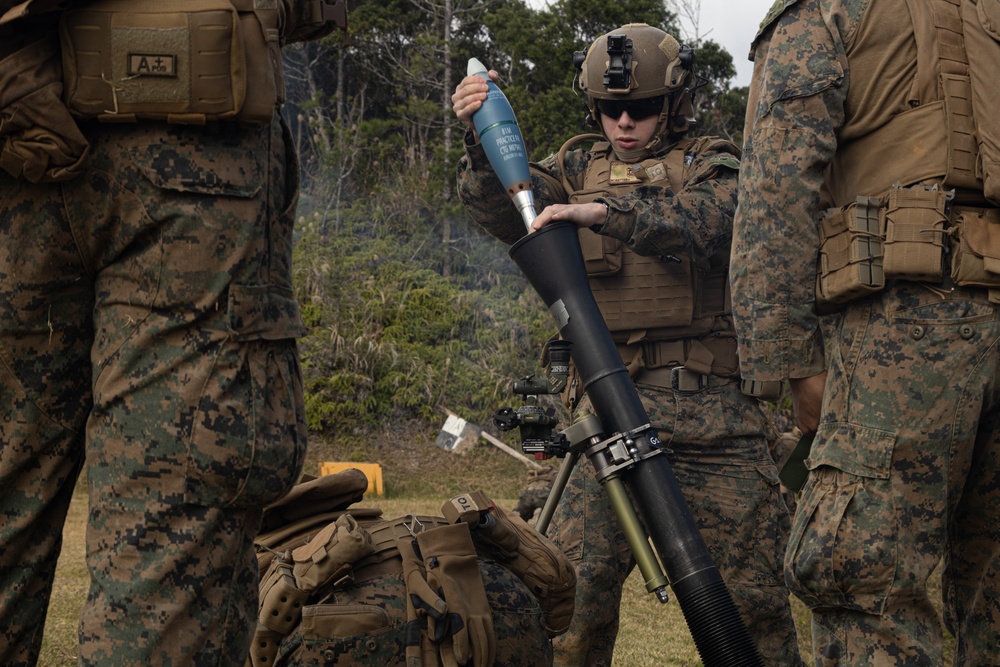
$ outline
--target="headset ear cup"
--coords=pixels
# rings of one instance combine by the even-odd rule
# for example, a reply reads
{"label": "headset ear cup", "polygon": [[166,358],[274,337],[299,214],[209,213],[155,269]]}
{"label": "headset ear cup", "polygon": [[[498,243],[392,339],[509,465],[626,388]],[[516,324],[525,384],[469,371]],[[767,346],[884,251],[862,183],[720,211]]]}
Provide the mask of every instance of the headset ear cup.
{"label": "headset ear cup", "polygon": [[597,108],[596,99],[591,97],[587,97],[587,112],[584,117],[583,126],[590,129],[600,129],[601,125],[599,108]]}
{"label": "headset ear cup", "polygon": [[671,134],[684,134],[690,132],[693,128],[694,124],[694,114],[693,101],[690,88],[686,87],[670,95],[669,100],[670,109],[669,128]]}

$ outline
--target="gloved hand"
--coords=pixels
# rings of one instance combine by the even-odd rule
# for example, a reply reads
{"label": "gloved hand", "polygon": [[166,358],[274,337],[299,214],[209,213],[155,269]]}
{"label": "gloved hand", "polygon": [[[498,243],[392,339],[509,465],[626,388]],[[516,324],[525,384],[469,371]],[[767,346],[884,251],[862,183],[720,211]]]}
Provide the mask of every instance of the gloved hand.
{"label": "gloved hand", "polygon": [[406,588],[407,617],[405,640],[406,667],[435,667],[439,664],[437,647],[431,640],[429,635],[428,618],[433,619],[436,624],[435,629],[445,629],[438,621],[444,621],[447,611],[447,605],[427,584],[423,562],[416,551],[416,540],[411,535],[397,539],[396,544],[402,560],[403,575]]}
{"label": "gloved hand", "polygon": [[442,513],[451,523],[464,522],[472,527],[474,540],[487,555],[496,559],[522,580],[537,599],[542,610],[544,628],[551,638],[567,632],[574,612],[577,576],[573,565],[561,550],[553,543],[526,523],[515,513],[507,512],[498,506],[480,490],[452,497],[442,508]]}
{"label": "gloved hand", "polygon": [[[426,582],[446,603],[447,612],[445,637],[439,641],[441,623],[436,619],[428,625],[433,628],[432,637],[440,643],[442,664],[466,665],[470,663],[477,667],[491,667],[495,659],[495,640],[491,611],[479,571],[477,555],[468,526],[465,522],[433,528],[418,534],[417,541],[426,571]],[[449,655],[449,643],[454,655]]]}

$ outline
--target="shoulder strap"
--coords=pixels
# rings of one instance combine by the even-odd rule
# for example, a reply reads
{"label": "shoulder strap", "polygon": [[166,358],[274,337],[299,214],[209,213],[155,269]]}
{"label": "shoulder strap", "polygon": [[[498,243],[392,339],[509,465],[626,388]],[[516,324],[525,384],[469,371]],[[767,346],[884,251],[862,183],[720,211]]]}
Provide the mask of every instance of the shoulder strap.
{"label": "shoulder strap", "polygon": [[578,144],[589,141],[595,142],[591,149],[597,153],[610,147],[603,135],[592,133],[588,133],[575,136],[566,141],[559,150],[557,154],[557,159],[562,175],[563,187],[567,193],[572,193],[580,188],[574,185],[569,182],[565,167],[565,156],[571,148]]}

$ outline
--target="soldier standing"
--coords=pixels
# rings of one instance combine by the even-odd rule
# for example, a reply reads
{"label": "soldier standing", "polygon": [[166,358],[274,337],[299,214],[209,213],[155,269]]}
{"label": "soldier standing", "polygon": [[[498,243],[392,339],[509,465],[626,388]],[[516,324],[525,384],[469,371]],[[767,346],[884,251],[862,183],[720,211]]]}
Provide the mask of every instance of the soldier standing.
{"label": "soldier standing", "polygon": [[85,460],[89,498],[86,559],[92,582],[79,625],[79,662],[83,665],[243,665],[256,618],[257,570],[253,545],[263,507],[282,496],[298,478],[307,445],[296,340],[304,331],[290,284],[291,238],[297,192],[297,160],[278,112],[281,100],[280,45],[320,36],[347,22],[343,7],[303,1],[185,3],[102,0],[85,3],[0,0],[0,412],[0,664],[33,665],[37,660],[67,508]]}
{"label": "soldier standing", "polygon": [[[767,422],[756,400],[741,393],[735,340],[729,309],[727,269],[739,165],[739,148],[717,137],[683,138],[692,121],[693,52],[659,29],[643,24],[628,24],[597,39],[583,58],[580,80],[593,119],[602,133],[571,139],[560,152],[532,165],[532,187],[542,210],[532,225],[535,230],[551,221],[564,220],[578,225],[592,290],[652,423],[669,449],[671,464],[704,539],[767,665],[800,665],[796,636],[780,568],[789,522],[765,436]],[[576,610],[569,632],[555,640],[555,665],[610,665],[617,631],[622,584],[635,564],[608,501],[590,470],[577,466],[553,520],[552,538],[575,563],[578,579]],[[459,164],[459,194],[476,222],[502,241],[513,243],[525,233],[524,224],[492,170],[470,120],[486,98],[487,82],[475,75],[462,80],[452,98],[456,115],[470,128],[465,137],[467,154]],[[586,409],[586,397],[569,397],[573,408]],[[572,147],[582,141],[595,142],[589,150]]]}
{"label": "soldier standing", "polygon": [[813,610],[813,647],[816,665],[942,665],[942,625],[926,590],[927,579],[941,560],[945,626],[957,640],[954,665],[996,665],[1000,629],[1000,586],[996,574],[1000,556],[1000,387],[998,383],[1000,198],[997,193],[997,67],[1000,63],[996,3],[952,0],[804,0],[774,4],[753,46],[755,66],[747,113],[746,142],[733,247],[733,300],[744,376],[757,380],[791,379],[798,426],[816,435],[807,464],[811,471],[799,498],[785,564],[789,588]]}

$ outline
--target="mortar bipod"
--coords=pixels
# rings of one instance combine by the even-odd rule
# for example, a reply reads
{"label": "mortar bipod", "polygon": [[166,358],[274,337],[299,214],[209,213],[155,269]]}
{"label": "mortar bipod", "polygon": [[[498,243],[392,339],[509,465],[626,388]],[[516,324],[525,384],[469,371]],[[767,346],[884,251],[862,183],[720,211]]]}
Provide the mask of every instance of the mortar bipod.
{"label": "mortar bipod", "polygon": [[[594,467],[597,480],[603,487],[645,582],[647,592],[654,593],[661,603],[666,603],[669,598],[667,588],[669,583],[651,545],[646,531],[618,474],[620,470],[631,467],[640,460],[634,447],[630,447],[631,434],[652,428],[649,424],[624,434],[617,434],[605,440],[602,426],[597,416],[591,413],[585,413],[574,424],[562,432],[569,442],[569,451],[563,460],[551,489],[535,523],[535,530],[545,535],[572,472],[582,454],[586,455]],[[662,454],[664,450],[658,450],[645,457]]]}

